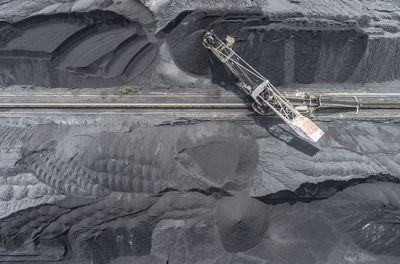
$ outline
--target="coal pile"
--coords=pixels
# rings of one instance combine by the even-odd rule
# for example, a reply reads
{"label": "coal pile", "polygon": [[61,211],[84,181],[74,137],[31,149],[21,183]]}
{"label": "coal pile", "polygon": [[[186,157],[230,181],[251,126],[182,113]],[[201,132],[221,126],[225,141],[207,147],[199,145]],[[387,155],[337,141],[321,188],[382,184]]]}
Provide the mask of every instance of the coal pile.
{"label": "coal pile", "polygon": [[11,24],[4,22],[0,24],[1,37],[0,42],[0,85],[27,84],[49,87],[106,87],[123,84],[133,80],[151,65],[157,53],[158,48],[157,39],[147,32],[144,26],[138,22],[128,20],[124,17],[113,12],[96,10],[86,13],[63,13],[51,15],[44,15],[36,16]]}
{"label": "coal pile", "polygon": [[[26,109],[0,110],[0,263],[191,264],[240,264],[244,263],[323,264],[400,264],[400,168],[399,117],[388,111],[373,111],[386,116],[378,119],[366,115],[327,115],[313,120],[326,134],[318,143],[312,144],[299,138],[281,120],[230,109],[194,110],[169,109],[109,110],[94,109]],[[236,79],[201,43],[205,30],[212,30],[222,38],[229,34],[236,39],[234,50],[276,85],[291,89],[310,87],[314,91],[382,90],[395,92],[398,83],[359,85],[366,82],[392,81],[400,78],[400,39],[399,4],[395,1],[354,0],[350,1],[312,0],[201,0],[71,0],[15,1],[0,0],[0,89],[0,96],[10,93],[22,98],[34,95],[59,94],[61,102],[65,91],[70,101],[95,93],[100,99],[135,101],[137,95],[156,103],[179,93],[183,102],[196,102],[204,97],[220,101],[241,99],[225,89],[235,88]],[[118,87],[137,91],[127,95],[116,95]]]}
{"label": "coal pile", "polygon": [[217,11],[213,10],[186,12],[179,17],[179,22],[173,21],[163,29],[167,34],[167,40],[176,63],[183,69],[191,73],[202,75],[207,75],[209,69],[214,80],[228,82],[234,78],[218,62],[211,59],[207,51],[201,45],[201,39],[205,30],[214,30],[216,35],[222,38],[227,35],[231,35],[236,38],[235,51],[243,57],[249,64],[253,66],[274,83],[278,85],[286,83],[341,82],[350,80],[362,58],[366,49],[368,41],[368,36],[355,21],[340,21],[325,19],[314,19],[306,18],[299,14],[277,17],[266,15],[258,9],[230,11],[223,10]]}

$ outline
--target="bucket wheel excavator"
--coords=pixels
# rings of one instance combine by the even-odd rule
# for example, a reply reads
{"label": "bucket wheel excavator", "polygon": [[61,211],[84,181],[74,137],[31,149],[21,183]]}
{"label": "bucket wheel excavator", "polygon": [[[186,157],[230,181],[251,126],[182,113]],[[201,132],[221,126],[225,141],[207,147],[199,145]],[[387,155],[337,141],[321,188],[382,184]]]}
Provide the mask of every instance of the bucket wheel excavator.
{"label": "bucket wheel excavator", "polygon": [[249,96],[254,100],[253,107],[258,114],[265,115],[270,109],[276,114],[296,132],[301,137],[316,143],[325,133],[308,118],[304,116],[298,111],[293,106],[271,83],[237,54],[232,49],[235,43],[235,39],[228,35],[224,41],[220,40],[212,31],[207,31],[204,35],[202,43],[204,47],[211,50],[214,54],[239,80],[239,87]]}

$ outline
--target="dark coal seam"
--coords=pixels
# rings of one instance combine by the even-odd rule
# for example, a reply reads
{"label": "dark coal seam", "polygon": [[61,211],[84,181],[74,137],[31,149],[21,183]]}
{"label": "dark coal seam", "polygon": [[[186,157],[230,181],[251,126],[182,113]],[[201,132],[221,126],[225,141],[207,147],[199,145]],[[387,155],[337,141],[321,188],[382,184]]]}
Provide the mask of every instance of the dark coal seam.
{"label": "dark coal seam", "polygon": [[[92,68],[97,68],[94,66],[99,66],[101,63],[105,61],[108,56],[117,54],[117,52],[122,48],[120,47],[125,48],[123,46],[128,44],[138,36],[144,37],[143,36],[135,34],[134,34],[121,42],[116,48],[110,51],[93,62],[87,67],[67,67],[66,70],[75,73],[84,73],[88,75],[97,76],[101,77],[105,73],[95,73]],[[142,52],[144,48],[151,44],[147,43],[144,47],[139,50],[129,62],[121,75],[124,73],[126,69],[132,61],[133,59],[137,57],[139,52]],[[104,71],[106,72],[106,70],[112,59],[108,61]]]}
{"label": "dark coal seam", "polygon": [[0,57],[3,58],[30,58],[45,59],[49,60],[52,58],[51,57],[47,52],[43,51],[31,51],[19,49],[9,50],[5,49],[1,49],[3,50],[0,50]]}
{"label": "dark coal seam", "polygon": [[187,190],[181,190],[173,188],[167,188],[152,196],[155,197],[159,197],[165,195],[166,193],[173,192],[195,192],[203,194],[207,196],[213,196],[218,199],[227,196],[232,196],[230,193],[220,188],[215,187],[211,187],[207,189],[194,188]]}
{"label": "dark coal seam", "polygon": [[[138,34],[134,34],[121,42],[115,49],[110,52],[113,55],[118,55],[118,53],[123,52],[127,49],[132,42],[139,39],[143,37],[146,38],[147,36],[140,35]],[[109,66],[107,64],[106,70]],[[110,62],[112,61],[111,59]]]}
{"label": "dark coal seam", "polygon": [[[48,236],[47,239],[50,240],[54,239],[59,238],[65,235],[69,232],[72,227],[72,225],[69,226],[69,227],[64,230],[64,231],[52,236]],[[36,239],[38,239],[37,237]]]}
{"label": "dark coal seam", "polygon": [[151,46],[152,43],[147,43],[146,45],[139,49],[139,50],[131,59],[125,67],[123,71],[123,74],[125,74],[130,67],[134,61],[138,56],[142,55],[142,52],[146,50],[149,46]]}
{"label": "dark coal seam", "polygon": [[[186,125],[195,124],[199,123],[199,120],[186,119],[184,118],[182,119],[169,121],[165,121],[159,124],[156,124],[155,127],[175,126],[182,126]],[[133,129],[129,131],[130,133]]]}
{"label": "dark coal seam", "polygon": [[76,45],[79,41],[84,39],[98,31],[98,27],[102,24],[101,23],[98,23],[94,24],[88,25],[81,29],[75,32],[60,43],[56,49],[51,52],[51,57],[52,55],[53,60],[61,55]]}
{"label": "dark coal seam", "polygon": [[197,192],[203,194],[207,196],[212,196],[218,199],[226,196],[232,196],[230,193],[220,188],[212,187],[209,188],[204,190],[202,189],[196,189],[198,188],[193,189],[189,189],[188,192]]}
{"label": "dark coal seam", "polygon": [[64,206],[59,206],[60,208],[65,209],[65,211],[57,215],[48,221],[46,224],[42,225],[40,229],[35,232],[32,232],[31,239],[32,237],[32,241],[36,241],[40,236],[45,229],[52,223],[56,221],[63,216],[71,212],[76,209],[92,205],[98,202],[96,199],[95,201],[94,201],[90,203],[76,206],[68,208],[62,207]]}
{"label": "dark coal seam", "polygon": [[118,24],[123,25],[127,22],[132,22],[131,20],[124,16],[115,12],[108,10],[95,9],[90,11],[82,12],[64,12],[49,14],[41,14],[29,17],[17,22],[11,23],[14,26],[18,28],[28,25],[28,26],[33,24],[36,22],[41,22],[52,18],[57,19],[66,19],[75,18],[82,23],[88,25],[92,20],[92,23],[96,23],[99,21],[109,20]]}
{"label": "dark coal seam", "polygon": [[92,76],[102,76],[105,74],[103,73],[98,73],[96,74],[94,69],[95,69],[111,55],[113,54],[114,50],[113,50],[100,57],[89,65],[88,66],[78,67],[65,67],[64,69],[69,72],[73,73],[84,74]]}
{"label": "dark coal seam", "polygon": [[166,36],[164,35],[168,33],[180,24],[184,18],[185,18],[193,12],[195,10],[185,10],[181,12],[175,17],[175,18],[170,21],[161,29],[155,34],[157,36],[155,37],[162,38]]}
{"label": "dark coal seam", "polygon": [[328,199],[337,193],[342,191],[349,187],[358,185],[362,184],[371,183],[386,182],[391,183],[400,184],[400,179],[391,175],[381,173],[376,175],[372,175],[366,178],[357,178],[351,179],[347,181],[329,180],[318,183],[304,183],[299,186],[295,191],[285,190],[263,196],[257,197],[253,197],[267,204],[277,205],[278,204],[288,203],[292,205],[298,202],[307,203],[315,201]]}
{"label": "dark coal seam", "polygon": [[94,223],[93,226],[91,226],[86,228],[82,228],[78,231],[83,232],[87,232],[91,231],[94,227],[95,226],[99,226],[103,224],[111,222],[121,218],[133,216],[142,214],[146,212],[154,205],[154,201],[151,201],[146,207],[136,210],[130,212],[122,213],[112,217],[110,217],[98,223]]}
{"label": "dark coal seam", "polygon": [[392,10],[382,9],[374,9],[375,11],[387,13],[392,13],[400,11],[399,9]]}
{"label": "dark coal seam", "polygon": [[[66,39],[61,43],[59,45],[55,50],[51,52],[51,57],[55,58],[61,55],[71,48],[72,47],[81,40],[86,38],[90,36],[90,35],[99,31],[99,27],[103,25],[108,25],[109,27],[109,21],[104,20],[106,21],[96,21],[95,23],[91,24],[87,24],[86,26],[74,33]],[[137,25],[138,23],[139,22],[128,20],[126,21],[131,23]]]}

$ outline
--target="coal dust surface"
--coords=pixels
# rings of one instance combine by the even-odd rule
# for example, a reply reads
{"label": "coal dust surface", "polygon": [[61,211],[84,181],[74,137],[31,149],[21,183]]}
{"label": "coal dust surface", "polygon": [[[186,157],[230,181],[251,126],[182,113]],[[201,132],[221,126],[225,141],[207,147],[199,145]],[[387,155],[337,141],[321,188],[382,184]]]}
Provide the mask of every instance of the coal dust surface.
{"label": "coal dust surface", "polygon": [[[378,118],[365,115],[318,116],[312,120],[326,133],[316,145],[301,139],[277,117],[258,116],[246,110],[218,109],[111,109],[2,109],[0,115],[0,263],[161,264],[400,264],[400,126],[398,114],[392,113]],[[125,96],[123,100],[135,102],[140,97],[154,103],[167,99],[187,103],[203,100],[229,102],[242,99],[226,89],[235,89],[236,78],[201,43],[205,30],[211,30],[222,39],[228,34],[235,38],[234,50],[280,90],[310,87],[315,92],[364,92],[397,91],[398,83],[379,83],[400,79],[400,29],[398,1],[258,0],[251,1],[233,0],[42,0],[0,0],[0,95],[6,101],[10,94],[28,98],[33,88],[42,99],[52,92],[73,101],[74,96],[82,98],[91,94],[115,102],[123,98],[114,90],[125,85],[138,87],[138,93]]]}
{"label": "coal dust surface", "polygon": [[[250,197],[250,190],[262,185],[257,181],[259,170],[281,171],[280,178],[289,190],[292,182],[278,162],[266,163],[266,148],[273,149],[281,140],[264,130],[260,137],[259,128],[247,123],[209,122],[187,125],[134,126],[130,129],[120,129],[118,123],[108,128],[96,125],[72,125],[48,123],[37,124],[0,127],[3,139],[0,143],[1,154],[9,160],[2,160],[0,199],[2,217],[0,223],[1,261],[27,263],[48,261],[58,262],[111,263],[247,263],[252,261],[278,263],[322,263],[398,263],[399,229],[399,181],[397,177],[383,174],[346,181],[334,180],[300,185],[294,192],[274,191],[272,185],[262,191],[270,194],[260,197]],[[337,146],[334,133],[327,133],[326,148]],[[324,150],[320,150],[314,157],[306,155],[307,159],[323,162]],[[367,159],[375,157],[366,149],[358,149],[358,155]],[[300,152],[282,152],[286,159],[299,158]],[[376,129],[369,129],[370,134],[388,128],[386,124],[375,124]],[[389,155],[383,147],[388,141],[381,139],[381,155]],[[350,127],[343,121],[333,121],[336,127]],[[358,158],[348,154],[346,159],[354,161]],[[275,175],[271,174],[267,177],[271,183]],[[319,174],[315,172],[314,181],[318,181]],[[334,166],[343,166],[339,159]],[[363,127],[364,123],[358,122],[356,127]],[[264,145],[265,139],[270,142],[269,146]]]}
{"label": "coal dust surface", "polygon": [[235,51],[276,85],[287,83],[340,82],[348,81],[354,73],[366,49],[368,41],[368,36],[359,26],[356,22],[306,18],[299,14],[292,14],[287,16],[273,17],[265,14],[259,9],[243,9],[239,10],[201,10],[182,13],[175,21],[171,22],[163,29],[167,34],[167,40],[176,63],[184,70],[194,74],[206,75],[210,67],[213,80],[228,82],[235,79],[218,61],[210,58],[208,51],[201,46],[201,39],[205,30],[213,30],[217,36],[231,35],[236,38]]}
{"label": "coal dust surface", "polygon": [[62,13],[51,15],[44,15],[34,16],[12,24],[4,22],[0,24],[0,85],[24,84],[51,87],[103,87],[121,85],[133,80],[150,66],[156,56],[158,49],[157,39],[151,35],[143,25],[110,11],[101,11],[97,10],[85,13]]}
{"label": "coal dust surface", "polygon": [[76,138],[76,131],[67,130],[58,135],[59,127],[50,125],[39,126],[26,142],[24,158],[20,162],[42,181],[59,191],[68,195],[95,196],[103,196],[113,192],[131,193],[146,195],[154,195],[168,189],[183,190],[199,189],[205,191],[212,188],[235,192],[250,188],[251,176],[255,174],[258,150],[255,140],[244,128],[226,123],[204,123],[196,125],[183,127],[167,127],[139,128],[127,133],[115,132],[102,132],[92,136],[89,142],[86,137]]}
{"label": "coal dust surface", "polygon": [[3,219],[0,225],[3,248],[15,255],[3,255],[3,260],[15,260],[17,255],[20,261],[61,260],[67,259],[71,261],[85,258],[95,263],[117,263],[120,258],[138,263],[149,259],[173,263],[226,263],[246,263],[251,260],[267,261],[277,263],[313,263],[398,263],[398,248],[400,233],[397,227],[399,223],[398,185],[390,184],[367,184],[349,188],[327,200],[306,204],[270,206],[252,198],[240,195],[220,199],[197,192],[184,192],[171,191],[154,197],[123,199],[114,194],[103,198],[90,199],[70,197],[57,202],[19,211]]}

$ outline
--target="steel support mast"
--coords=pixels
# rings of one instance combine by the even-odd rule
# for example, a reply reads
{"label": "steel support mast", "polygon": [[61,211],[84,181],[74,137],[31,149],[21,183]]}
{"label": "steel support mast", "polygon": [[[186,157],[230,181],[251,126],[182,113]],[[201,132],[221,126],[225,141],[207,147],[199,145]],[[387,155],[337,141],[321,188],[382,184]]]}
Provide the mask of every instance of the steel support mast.
{"label": "steel support mast", "polygon": [[293,129],[299,135],[304,138],[313,142],[317,142],[325,133],[309,119],[296,110],[288,100],[264,77],[232,50],[235,41],[233,37],[227,36],[225,42],[221,41],[212,31],[205,33],[202,43],[204,47],[211,50],[215,55],[240,81],[240,86],[245,93],[253,98],[255,102],[253,105],[254,110],[260,114],[264,114],[270,109],[273,111]]}

